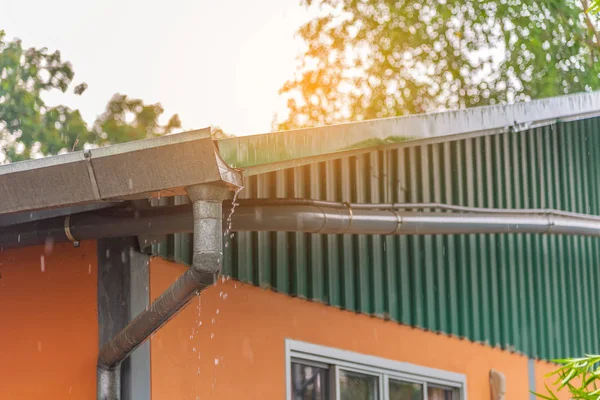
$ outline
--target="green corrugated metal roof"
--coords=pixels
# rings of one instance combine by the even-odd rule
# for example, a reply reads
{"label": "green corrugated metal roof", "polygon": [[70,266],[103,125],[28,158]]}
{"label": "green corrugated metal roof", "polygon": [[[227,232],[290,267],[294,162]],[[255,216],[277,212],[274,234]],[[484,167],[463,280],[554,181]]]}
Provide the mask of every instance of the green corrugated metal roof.
{"label": "green corrugated metal roof", "polygon": [[[547,359],[597,351],[600,339],[594,333],[600,329],[598,313],[600,297],[594,289],[600,285],[599,258],[600,238],[530,235],[378,236],[370,235],[323,235],[296,233],[243,232],[235,234],[225,249],[225,273],[237,279],[288,294],[430,330],[441,332]],[[565,122],[555,121],[546,125],[519,131],[496,130],[483,135],[457,136],[436,142],[413,141],[355,153],[340,153],[338,157],[291,168],[281,168],[248,176],[241,196],[245,198],[297,197],[350,202],[443,202],[469,206],[515,208],[551,208],[600,215],[600,163],[596,156],[600,149],[600,118],[589,118]],[[191,249],[189,235],[174,235],[155,249],[157,253],[189,263]]]}

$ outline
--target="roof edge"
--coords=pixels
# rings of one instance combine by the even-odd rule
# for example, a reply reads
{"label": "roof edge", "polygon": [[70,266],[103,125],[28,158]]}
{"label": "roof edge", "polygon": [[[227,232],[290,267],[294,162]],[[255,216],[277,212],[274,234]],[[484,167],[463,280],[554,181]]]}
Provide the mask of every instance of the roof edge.
{"label": "roof edge", "polygon": [[534,125],[550,123],[563,118],[576,118],[600,112],[600,92],[587,92],[510,104],[476,107],[464,109],[371,120],[240,137],[219,140],[218,144],[222,158],[234,168],[246,168],[246,175],[253,175],[252,169],[260,169],[261,173],[282,169],[281,163],[318,156],[332,158],[339,158],[340,154],[352,150],[373,148],[418,140],[444,137],[475,132],[483,132],[512,127],[520,131]]}

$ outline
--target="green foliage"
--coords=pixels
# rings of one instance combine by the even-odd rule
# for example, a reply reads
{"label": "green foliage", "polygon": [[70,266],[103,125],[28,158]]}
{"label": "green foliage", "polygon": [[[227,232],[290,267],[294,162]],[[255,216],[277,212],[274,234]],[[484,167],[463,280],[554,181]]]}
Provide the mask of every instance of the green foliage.
{"label": "green foliage", "polygon": [[417,113],[526,100],[600,88],[600,40],[596,16],[585,12],[589,6],[586,0],[454,0],[424,2],[401,0],[302,0],[306,5],[319,10],[317,17],[300,28],[299,35],[307,45],[297,75],[282,87],[281,92],[288,96],[289,118],[278,126],[283,129]]}
{"label": "green foliage", "polygon": [[[78,111],[74,111],[65,106],[48,107],[40,97],[43,92],[53,90],[66,91],[72,80],[74,75],[71,65],[67,62],[63,62],[59,52],[49,52],[46,48],[38,49],[23,49],[20,39],[10,42],[4,41],[5,33],[0,30],[0,139],[10,142],[5,151],[8,160],[26,159],[30,157],[32,147],[36,142],[40,143],[40,152],[44,154],[57,152],[61,149],[74,143],[77,137],[81,137],[84,141],[89,139],[86,125]],[[21,142],[24,146],[24,151],[17,155],[17,145],[14,140]]]}
{"label": "green foliage", "polygon": [[[557,370],[547,375],[547,377],[556,377],[554,384],[557,392],[561,390],[567,390],[570,398],[578,400],[600,400],[600,390],[598,386],[600,378],[600,355],[586,355],[585,357],[568,359],[555,360],[555,362],[562,365]],[[536,397],[549,400],[557,400],[558,398],[556,393],[546,386],[546,394],[535,393]]]}
{"label": "green foliage", "polygon": [[[71,64],[62,60],[60,52],[50,52],[45,48],[23,48],[20,40],[6,41],[4,32],[0,29],[0,148],[5,157],[5,162],[25,160],[37,155],[48,155],[60,152],[82,149],[85,143],[99,145],[141,139],[166,134],[181,126],[178,115],[174,115],[164,127],[157,122],[163,111],[160,104],[146,105],[140,100],[117,94],[108,103],[105,113],[100,116],[90,129],[78,111],[62,105],[52,107],[43,102],[43,93],[55,90],[66,92],[73,81],[74,74]],[[88,84],[82,83],[73,88],[76,95],[81,95],[86,89]]]}
{"label": "green foliage", "polygon": [[140,99],[132,99],[120,94],[115,94],[108,104],[104,113],[98,117],[94,125],[94,131],[102,143],[117,143],[143,139],[167,134],[172,132],[175,129],[181,127],[181,123],[177,114],[173,115],[165,126],[161,126],[158,122],[158,118],[162,115],[164,111],[159,103],[155,104],[145,105]]}

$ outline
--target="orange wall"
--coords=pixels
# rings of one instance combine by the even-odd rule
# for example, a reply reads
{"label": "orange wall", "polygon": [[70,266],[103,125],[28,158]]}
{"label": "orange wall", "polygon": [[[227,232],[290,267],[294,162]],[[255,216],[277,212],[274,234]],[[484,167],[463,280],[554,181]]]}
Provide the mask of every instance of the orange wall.
{"label": "orange wall", "polygon": [[[467,378],[468,399],[490,399],[489,372],[491,367],[504,373],[507,380],[507,400],[529,399],[527,358],[471,342],[408,327],[267,291],[230,280],[207,290],[154,336],[151,345],[152,400],[175,399],[285,399],[285,359],[284,340],[288,338],[465,374]],[[154,258],[150,268],[151,296],[156,297],[184,271],[185,267]]]}
{"label": "orange wall", "polygon": [[96,390],[95,369],[98,346],[96,242],[83,242],[78,249],[69,244],[34,247],[0,252],[0,399],[94,399]]}
{"label": "orange wall", "polygon": [[543,395],[547,395],[546,385],[555,393],[560,400],[566,400],[570,399],[569,395],[566,389],[557,392],[554,383],[556,380],[556,376],[547,377],[545,376],[555,371],[559,367],[556,365],[548,362],[542,361],[536,361],[535,366],[536,392]]}

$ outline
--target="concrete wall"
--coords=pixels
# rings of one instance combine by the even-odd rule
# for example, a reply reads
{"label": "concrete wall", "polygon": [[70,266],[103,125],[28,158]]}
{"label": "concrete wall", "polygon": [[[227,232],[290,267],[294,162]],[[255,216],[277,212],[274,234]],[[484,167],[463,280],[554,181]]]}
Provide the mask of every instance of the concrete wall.
{"label": "concrete wall", "polygon": [[0,252],[0,399],[94,399],[96,390],[96,359],[98,350],[96,242],[83,242],[78,249],[69,244],[34,247]]}
{"label": "concrete wall", "polygon": [[[206,291],[155,335],[151,343],[152,400],[181,399],[223,399],[246,398],[285,399],[285,357],[284,340],[288,338],[464,374],[467,378],[468,399],[490,399],[489,371],[493,368],[504,373],[507,380],[507,399],[529,399],[528,361],[526,357],[460,339],[408,327],[267,291],[229,279]],[[154,258],[150,268],[151,296],[156,297],[184,271],[185,267]],[[554,367],[546,363],[536,363],[536,387],[543,388],[543,375]]]}

